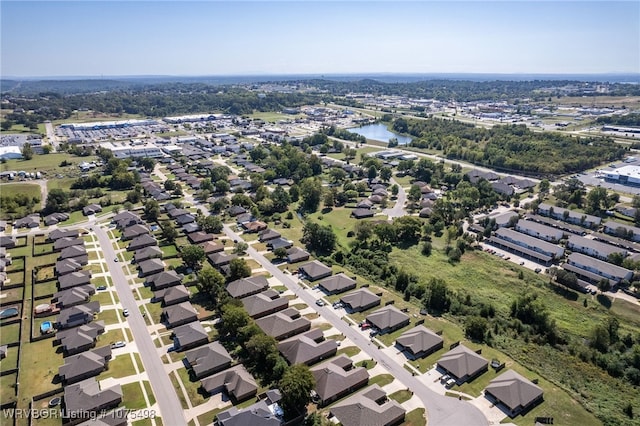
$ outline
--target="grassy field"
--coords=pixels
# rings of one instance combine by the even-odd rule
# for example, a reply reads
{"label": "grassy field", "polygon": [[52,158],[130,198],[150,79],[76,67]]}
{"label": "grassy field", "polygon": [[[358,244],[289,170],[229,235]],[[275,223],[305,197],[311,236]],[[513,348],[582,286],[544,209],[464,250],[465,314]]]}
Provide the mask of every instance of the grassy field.
{"label": "grassy field", "polygon": [[[52,153],[44,155],[34,155],[31,160],[11,159],[0,165],[0,171],[17,171],[22,170],[26,172],[42,172],[47,174],[80,175],[77,164],[85,161],[90,162],[96,160],[97,156],[77,157],[67,153]],[[60,167],[60,163],[65,160],[71,163],[71,165]]]}
{"label": "grassy field", "polygon": [[40,187],[38,184],[26,183],[8,183],[0,185],[0,196],[7,197],[11,197],[17,194],[22,194],[26,195],[31,198],[35,198],[40,199],[41,195]]}
{"label": "grassy field", "polygon": [[292,120],[296,118],[304,117],[304,114],[284,114],[280,112],[254,112],[248,116],[255,119],[261,119],[267,122],[275,123],[282,120]]}
{"label": "grassy field", "polygon": [[105,371],[98,376],[98,380],[103,380],[109,377],[118,378],[126,377],[131,375],[136,374],[134,365],[132,360],[130,354],[122,354],[114,358],[109,362],[108,366],[108,370]]}
{"label": "grassy field", "polygon": [[406,414],[404,422],[403,421],[402,426],[426,426],[425,411],[422,407],[417,409],[413,410]]}
{"label": "grassy field", "polygon": [[[198,380],[194,382],[190,380],[188,371],[184,368],[180,368],[176,371],[185,388],[189,399],[191,402],[192,406],[197,406],[207,401],[209,397],[200,387],[200,381]],[[180,390],[176,390],[180,393]]]}
{"label": "grassy field", "polygon": [[319,212],[309,215],[309,219],[317,223],[330,226],[336,235],[338,244],[346,248],[350,240],[354,238],[348,238],[347,233],[353,229],[354,223],[354,219],[349,218],[352,210],[347,208],[339,207],[340,208],[335,208],[329,213],[324,214]]}
{"label": "grassy field", "polygon": [[56,353],[54,348],[52,348],[52,342],[48,339],[32,343],[28,343],[28,336],[27,339],[23,339],[21,354],[21,366],[30,366],[27,368],[20,368],[19,372],[20,392],[20,397],[19,406],[26,407],[32,396],[40,394],[60,387],[60,384],[54,384],[53,381],[57,375],[59,367],[64,364],[62,354]]}

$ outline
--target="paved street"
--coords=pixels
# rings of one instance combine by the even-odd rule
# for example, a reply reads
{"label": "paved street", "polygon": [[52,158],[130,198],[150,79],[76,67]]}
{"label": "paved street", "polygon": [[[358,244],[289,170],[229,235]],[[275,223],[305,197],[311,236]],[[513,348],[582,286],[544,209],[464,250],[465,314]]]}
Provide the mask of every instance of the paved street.
{"label": "paved street", "polygon": [[[475,425],[488,425],[486,418],[479,409],[468,403],[457,399],[440,395],[429,389],[421,380],[420,376],[413,376],[406,369],[380,350],[364,335],[358,331],[356,327],[349,325],[338,316],[330,306],[318,307],[315,303],[316,297],[304,289],[289,276],[285,274],[252,247],[248,247],[247,253],[263,267],[309,306],[315,310],[370,357],[383,366],[397,379],[412,391],[423,403],[427,411],[428,423],[432,425],[442,426]],[[243,241],[241,237],[225,224],[224,233],[233,240]]]}
{"label": "paved street", "polygon": [[128,323],[133,334],[134,339],[153,390],[160,412],[159,414],[162,418],[163,424],[174,426],[186,425],[186,422],[181,404],[174,389],[147,329],[146,324],[138,308],[120,263],[115,263],[116,253],[106,231],[98,226],[92,226],[93,230],[97,236],[110,272],[112,281],[115,286],[123,308],[129,309]]}
{"label": "paved street", "polygon": [[403,187],[399,184],[392,178],[390,181],[391,185],[395,184],[398,185],[399,190],[398,193],[397,198],[393,207],[383,210],[383,213],[387,215],[390,219],[398,217],[401,217],[406,215],[404,208],[406,201],[406,193]]}

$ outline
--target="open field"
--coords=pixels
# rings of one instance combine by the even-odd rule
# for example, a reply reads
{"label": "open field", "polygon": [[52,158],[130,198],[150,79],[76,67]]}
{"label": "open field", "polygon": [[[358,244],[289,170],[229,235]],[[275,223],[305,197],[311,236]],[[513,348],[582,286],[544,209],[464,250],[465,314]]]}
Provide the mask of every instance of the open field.
{"label": "open field", "polygon": [[[54,174],[52,175],[60,174],[67,175],[72,174],[80,176],[80,172],[76,164],[83,162],[90,162],[98,159],[95,156],[77,157],[67,153],[53,153],[42,155],[34,155],[31,160],[9,159],[6,163],[0,164],[0,171],[17,171],[22,170],[26,172],[43,172],[47,175]],[[65,160],[71,163],[71,165],[60,167],[60,163]]]}
{"label": "open field", "polygon": [[254,112],[248,116],[255,119],[261,119],[267,122],[275,123],[282,120],[292,120],[296,118],[304,117],[306,114],[284,114],[280,112]]}
{"label": "open field", "polygon": [[12,197],[18,194],[22,195],[26,195],[31,198],[35,198],[40,199],[41,195],[40,187],[38,184],[28,183],[21,183],[12,183],[0,184],[0,196],[5,197]]}

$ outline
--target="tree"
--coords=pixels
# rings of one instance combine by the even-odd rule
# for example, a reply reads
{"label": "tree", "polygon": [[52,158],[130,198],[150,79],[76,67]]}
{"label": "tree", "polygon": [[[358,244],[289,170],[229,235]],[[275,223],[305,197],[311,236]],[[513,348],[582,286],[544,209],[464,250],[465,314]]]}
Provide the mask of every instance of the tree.
{"label": "tree", "polygon": [[282,259],[286,257],[287,255],[287,250],[283,247],[279,247],[274,250],[273,253],[277,259]]}
{"label": "tree", "polygon": [[48,214],[56,212],[65,212],[69,210],[69,194],[63,190],[58,188],[54,188],[49,190],[44,210],[44,214]]}
{"label": "tree", "polygon": [[163,185],[164,185],[164,189],[167,191],[171,191],[175,190],[176,184],[174,180],[166,180]]}
{"label": "tree", "polygon": [[160,208],[158,202],[155,200],[150,200],[145,203],[144,209],[146,220],[149,221],[155,222],[159,216],[160,214]]}
{"label": "tree", "polygon": [[611,285],[608,279],[604,278],[603,278],[598,282],[597,286],[600,291],[604,293],[605,292],[609,291],[611,287]]}
{"label": "tree", "polygon": [[372,180],[376,178],[377,176],[377,170],[375,166],[373,165],[371,165],[368,169],[367,176],[369,180]]}
{"label": "tree", "polygon": [[324,208],[331,208],[335,206],[335,198],[336,194],[335,190],[329,190],[325,192],[323,199],[323,204]]}
{"label": "tree", "polygon": [[228,181],[222,179],[215,182],[215,190],[219,193],[223,194],[227,193],[230,189],[230,185]]}
{"label": "tree", "polygon": [[356,239],[363,242],[366,241],[373,236],[373,232],[374,224],[369,221],[360,221],[356,223],[354,228],[355,234]]}
{"label": "tree", "polygon": [[318,209],[322,195],[322,184],[319,178],[306,178],[300,185],[300,196],[302,199],[301,207],[303,211],[311,213],[315,212]]}
{"label": "tree", "polygon": [[24,160],[30,160],[33,158],[34,152],[32,147],[30,143],[26,142],[23,146],[21,150],[22,156]]}
{"label": "tree", "polygon": [[197,221],[198,225],[205,231],[203,232],[217,234],[221,232],[223,228],[223,224],[221,220],[218,216],[198,216]]}
{"label": "tree", "polygon": [[470,316],[466,318],[465,327],[465,333],[467,337],[474,341],[479,342],[483,342],[488,327],[488,323],[486,319],[482,317],[478,316]]}
{"label": "tree", "polygon": [[199,291],[208,294],[212,300],[217,300],[219,296],[225,293],[225,279],[223,275],[213,268],[206,268],[198,272],[198,276],[197,287]]}
{"label": "tree", "polygon": [[301,414],[306,410],[306,406],[310,401],[311,392],[315,386],[315,380],[313,374],[310,372],[309,367],[303,364],[294,364],[285,371],[279,383],[279,388],[282,394],[282,406],[284,413],[286,419],[291,419]]}
{"label": "tree", "polygon": [[198,269],[201,267],[201,263],[205,258],[205,254],[204,250],[201,246],[197,245],[189,245],[181,248],[181,256],[183,260],[187,266],[194,269]]}
{"label": "tree", "polygon": [[245,254],[248,248],[249,247],[247,243],[243,241],[239,241],[236,243],[235,244],[233,252],[237,254]]}
{"label": "tree", "polygon": [[282,187],[278,186],[270,195],[270,197],[273,202],[273,211],[281,213],[287,211],[291,202],[291,197]]}
{"label": "tree", "polygon": [[420,200],[422,195],[420,187],[417,185],[412,185],[410,188],[409,193],[407,198],[412,202],[416,202]]}
{"label": "tree", "polygon": [[231,260],[230,265],[230,270],[229,281],[233,281],[239,279],[249,277],[252,273],[251,269],[244,259],[240,258],[236,258]]}
{"label": "tree", "polygon": [[392,169],[386,166],[380,170],[380,175],[381,179],[385,182],[387,182],[391,179],[392,175]]}
{"label": "tree", "polygon": [[334,167],[329,170],[329,175],[333,183],[338,184],[342,182],[346,179],[347,174],[346,173],[342,168]]}
{"label": "tree", "polygon": [[156,163],[155,159],[154,159],[150,157],[143,157],[137,160],[139,164],[143,167],[145,171],[149,172],[153,171],[154,168]]}
{"label": "tree", "polygon": [[398,195],[399,191],[399,186],[396,184],[395,184],[391,186],[391,193],[394,197]]}
{"label": "tree", "polygon": [[329,226],[323,226],[313,222],[306,222],[303,228],[303,235],[301,242],[310,250],[322,254],[329,254],[334,250],[336,242],[336,237],[332,230]]}
{"label": "tree", "polygon": [[539,184],[539,191],[542,193],[548,193],[550,188],[550,183],[548,179],[542,179]]}
{"label": "tree", "polygon": [[449,310],[450,302],[450,298],[448,294],[448,288],[445,282],[440,279],[432,278],[429,284],[427,293],[426,291],[424,301],[425,307],[438,313],[443,313]]}
{"label": "tree", "polygon": [[221,332],[224,336],[229,334],[234,335],[243,327],[249,324],[251,320],[250,317],[243,307],[231,304],[225,304],[222,309],[223,310],[220,323]]}
{"label": "tree", "polygon": [[607,208],[607,190],[603,187],[598,187],[591,189],[587,195],[587,203],[589,208],[594,212],[598,212],[602,210]]}
{"label": "tree", "polygon": [[168,242],[173,243],[178,236],[178,232],[173,225],[173,223],[167,220],[168,221],[164,221],[161,225],[162,229],[162,234],[163,238],[167,240]]}

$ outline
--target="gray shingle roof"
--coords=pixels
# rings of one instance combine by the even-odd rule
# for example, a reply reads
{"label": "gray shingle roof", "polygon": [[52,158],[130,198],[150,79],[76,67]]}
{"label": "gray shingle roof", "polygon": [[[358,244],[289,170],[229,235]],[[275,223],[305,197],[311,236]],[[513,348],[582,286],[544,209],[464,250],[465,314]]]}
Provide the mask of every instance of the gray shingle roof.
{"label": "gray shingle roof", "polygon": [[174,338],[174,346],[179,348],[183,347],[187,347],[202,340],[208,339],[208,335],[204,329],[200,322],[195,321],[190,323],[177,327],[173,330]]}
{"label": "gray shingle roof", "polygon": [[220,343],[216,341],[189,351],[185,353],[186,358],[194,373],[197,379],[207,375],[227,367],[231,364],[232,358],[226,350]]}
{"label": "gray shingle roof", "polygon": [[274,290],[266,290],[266,291],[246,297],[241,300],[246,311],[253,318],[259,318],[265,315],[287,308],[289,304],[289,299],[285,298],[280,298],[278,292]]}
{"label": "gray shingle roof", "polygon": [[463,345],[459,345],[445,354],[439,359],[438,364],[440,366],[453,375],[458,378],[463,378],[467,376],[473,376],[488,365],[488,361],[484,358],[470,349]]}
{"label": "gray shingle roof", "polygon": [[355,288],[357,282],[343,273],[340,273],[327,278],[319,282],[320,286],[330,293],[341,293],[349,290]]}
{"label": "gray shingle roof", "polygon": [[421,325],[419,325],[403,333],[396,341],[400,345],[410,350],[414,354],[422,352],[429,352],[434,348],[442,345],[443,341],[442,337],[436,334],[432,331]]}
{"label": "gray shingle roof", "polygon": [[368,371],[363,367],[350,368],[352,365],[352,360],[344,354],[310,369],[315,379],[316,383],[316,392],[322,401],[328,401],[356,387],[366,385],[369,377]]}
{"label": "gray shingle roof", "polygon": [[291,365],[300,363],[307,364],[313,361],[329,357],[335,354],[337,350],[337,342],[333,338],[318,342],[323,336],[322,330],[318,329],[314,329],[305,333],[280,342],[278,346],[278,349]]}
{"label": "gray shingle roof", "polygon": [[299,269],[305,273],[309,278],[312,281],[323,278],[331,274],[332,272],[331,268],[316,260],[315,260],[300,266]]}
{"label": "gray shingle roof", "polygon": [[299,317],[299,312],[293,308],[287,308],[287,309],[265,317],[256,320],[256,324],[268,335],[273,337],[277,340],[283,339],[292,335],[308,330],[311,324],[309,320],[303,317]]}
{"label": "gray shingle roof", "polygon": [[265,276],[260,275],[252,277],[239,279],[227,284],[226,289],[233,298],[242,298],[262,291],[267,289],[269,285]]}
{"label": "gray shingle roof", "polygon": [[370,314],[366,318],[366,320],[377,328],[383,330],[396,327],[410,319],[408,318],[410,317],[393,306],[390,305],[380,309]]}
{"label": "gray shingle roof", "polygon": [[358,310],[366,306],[380,304],[381,298],[365,288],[360,288],[360,289],[345,295],[340,298],[341,302],[350,306],[354,310]]}
{"label": "gray shingle roof", "polygon": [[376,384],[344,400],[337,403],[331,408],[331,412],[339,421],[344,426],[385,426],[400,423],[404,417],[406,410],[397,402],[393,400],[388,400],[383,403],[378,404],[387,394]]}
{"label": "gray shingle roof", "polygon": [[508,370],[491,381],[485,390],[503,403],[509,408],[513,410],[519,407],[525,407],[527,406],[542,396],[543,392],[541,388],[530,381],[513,370]]}
{"label": "gray shingle roof", "polygon": [[201,382],[203,388],[210,394],[222,389],[228,394],[239,400],[241,400],[256,394],[258,387],[252,375],[241,365],[237,365],[231,368],[204,379]]}
{"label": "gray shingle roof", "polygon": [[81,413],[87,411],[94,411],[103,408],[117,405],[122,399],[122,391],[121,386],[117,384],[101,391],[99,384],[94,377],[69,386],[65,387],[64,398],[67,412],[76,413]]}

